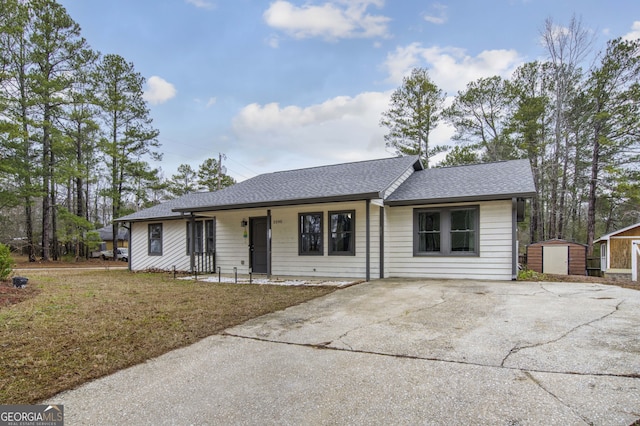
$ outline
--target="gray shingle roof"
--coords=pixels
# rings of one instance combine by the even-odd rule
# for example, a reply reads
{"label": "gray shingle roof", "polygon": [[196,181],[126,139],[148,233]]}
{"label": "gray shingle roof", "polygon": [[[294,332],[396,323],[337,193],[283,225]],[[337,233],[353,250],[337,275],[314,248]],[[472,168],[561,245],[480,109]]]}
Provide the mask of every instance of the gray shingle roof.
{"label": "gray shingle roof", "polygon": [[475,201],[499,199],[505,199],[513,197],[529,197],[536,194],[531,168],[528,160],[512,160],[509,161],[443,168],[428,169],[419,171],[410,176],[401,186],[388,197],[385,203],[389,205],[410,205],[426,203],[442,202]]}
{"label": "gray shingle roof", "polygon": [[215,192],[190,194],[162,204],[118,219],[118,221],[129,221],[178,217],[184,212],[190,212],[272,206],[334,201],[358,200],[381,198],[383,193],[409,169],[422,169],[417,156],[409,156],[357,162],[286,171],[264,174]]}
{"label": "gray shingle roof", "polygon": [[192,194],[189,194],[176,199],[170,200],[157,205],[131,214],[117,219],[115,220],[121,222],[147,220],[152,219],[156,220],[174,218],[180,217],[182,214],[178,212],[174,212],[173,209],[182,206],[189,199],[193,197],[197,197],[202,195],[202,193],[196,193]]}
{"label": "gray shingle roof", "polygon": [[413,205],[439,202],[476,201],[535,196],[535,189],[532,172],[528,160],[519,160],[423,170],[416,156],[382,159],[263,174],[219,191],[190,194],[132,214],[118,219],[118,221],[160,220],[180,217],[184,213],[313,203],[333,201],[351,201],[378,198],[410,168],[417,170],[384,201],[389,205]]}
{"label": "gray shingle roof", "polygon": [[[113,225],[108,225],[104,227],[97,230],[99,234],[102,241],[113,241]],[[117,240],[128,240],[128,236],[129,232],[128,229],[119,226],[118,231]]]}

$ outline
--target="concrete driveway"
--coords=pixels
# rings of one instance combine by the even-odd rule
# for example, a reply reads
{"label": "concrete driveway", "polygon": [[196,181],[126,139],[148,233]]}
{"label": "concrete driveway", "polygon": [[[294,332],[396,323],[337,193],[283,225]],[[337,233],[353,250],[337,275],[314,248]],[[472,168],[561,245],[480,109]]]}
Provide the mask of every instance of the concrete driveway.
{"label": "concrete driveway", "polygon": [[64,404],[66,424],[443,424],[552,425],[629,425],[640,417],[640,291],[595,284],[383,280],[360,284],[298,306],[250,321],[195,344],[57,396],[47,402]]}

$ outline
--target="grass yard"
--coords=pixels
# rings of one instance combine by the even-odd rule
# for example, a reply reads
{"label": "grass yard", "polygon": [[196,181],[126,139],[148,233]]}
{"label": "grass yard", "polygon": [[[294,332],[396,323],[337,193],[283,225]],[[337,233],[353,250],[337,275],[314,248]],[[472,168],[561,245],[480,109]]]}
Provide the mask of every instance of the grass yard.
{"label": "grass yard", "polygon": [[32,404],[93,379],[142,362],[176,348],[190,344],[254,317],[285,308],[331,292],[334,288],[320,287],[289,287],[285,286],[216,284],[177,280],[166,274],[132,273],[125,271],[42,270],[23,273],[30,279],[24,297],[8,301],[6,294],[0,292],[0,404]]}

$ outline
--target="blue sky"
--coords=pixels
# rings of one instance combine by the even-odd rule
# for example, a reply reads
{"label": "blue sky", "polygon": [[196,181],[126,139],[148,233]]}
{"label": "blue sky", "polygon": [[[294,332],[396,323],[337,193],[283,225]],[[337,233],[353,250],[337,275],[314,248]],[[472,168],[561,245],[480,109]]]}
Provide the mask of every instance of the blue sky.
{"label": "blue sky", "polygon": [[[88,44],[103,54],[115,53],[134,63],[135,69],[147,79],[145,91],[164,156],[160,166],[166,178],[175,173],[179,164],[190,164],[195,170],[205,159],[225,153],[228,173],[239,181],[266,172],[392,156],[384,142],[385,129],[378,126],[381,113],[388,108],[389,97],[414,66],[426,67],[435,83],[451,97],[476,78],[498,75],[507,77],[522,63],[546,57],[539,38],[547,17],[559,26],[566,25],[574,14],[595,35],[594,53],[604,48],[606,41],[617,37],[640,38],[640,0],[462,0],[458,1],[366,0],[108,0],[58,0],[81,27]],[[442,124],[431,135],[435,144],[447,143],[454,131]]]}

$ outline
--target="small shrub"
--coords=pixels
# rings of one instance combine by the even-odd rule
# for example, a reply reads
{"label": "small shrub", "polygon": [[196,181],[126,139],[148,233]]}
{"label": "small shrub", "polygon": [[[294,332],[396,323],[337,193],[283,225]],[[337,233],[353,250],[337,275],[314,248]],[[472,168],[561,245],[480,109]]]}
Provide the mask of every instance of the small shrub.
{"label": "small shrub", "polygon": [[6,280],[10,275],[12,273],[14,262],[11,256],[9,246],[2,244],[0,244],[0,281]]}
{"label": "small shrub", "polygon": [[518,271],[518,277],[517,279],[521,281],[544,281],[545,279],[545,275],[541,273],[532,270],[526,269]]}

